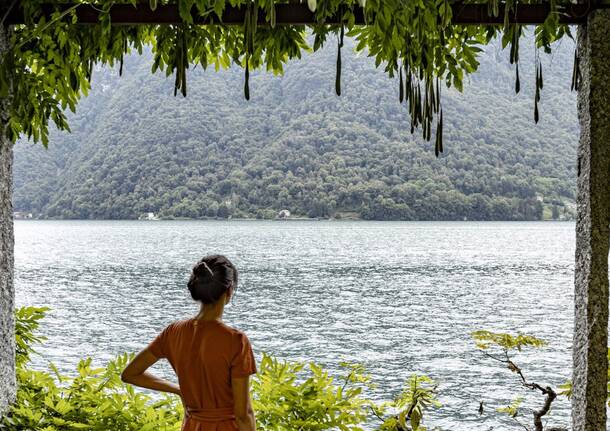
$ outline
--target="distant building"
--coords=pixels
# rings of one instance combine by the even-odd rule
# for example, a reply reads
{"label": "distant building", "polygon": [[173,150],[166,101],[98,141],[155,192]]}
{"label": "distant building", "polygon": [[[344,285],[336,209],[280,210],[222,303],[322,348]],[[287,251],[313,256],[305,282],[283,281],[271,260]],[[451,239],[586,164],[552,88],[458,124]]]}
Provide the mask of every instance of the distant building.
{"label": "distant building", "polygon": [[277,218],[282,219],[286,219],[290,217],[291,215],[290,211],[286,209],[283,209],[278,213]]}
{"label": "distant building", "polygon": [[155,214],[154,212],[149,212],[145,213],[139,217],[139,220],[159,220],[159,219]]}
{"label": "distant building", "polygon": [[13,218],[16,219],[31,219],[33,218],[33,214],[32,213],[22,212],[18,212],[18,211],[13,213]]}

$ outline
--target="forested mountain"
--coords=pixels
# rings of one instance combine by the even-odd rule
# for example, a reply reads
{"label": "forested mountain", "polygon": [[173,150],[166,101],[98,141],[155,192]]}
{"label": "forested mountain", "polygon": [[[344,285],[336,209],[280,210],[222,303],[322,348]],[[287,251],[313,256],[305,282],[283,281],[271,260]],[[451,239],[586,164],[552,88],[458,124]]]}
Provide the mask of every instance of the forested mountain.
{"label": "forested mountain", "polygon": [[127,57],[122,77],[114,70],[97,68],[92,90],[69,119],[73,134],[52,132],[48,150],[24,141],[17,144],[15,152],[14,205],[16,211],[26,211],[42,217],[69,218],[135,218],[148,211],[164,217],[273,217],[283,208],[297,215],[320,217],[353,215],[368,219],[482,219],[505,220],[539,219],[552,213],[557,217],[570,214],[575,190],[575,157],[578,131],[574,95],[569,91],[573,45],[560,47],[552,56],[543,55],[544,84],[539,125],[533,123],[534,41],[522,42],[521,93],[514,94],[514,66],[508,65],[508,53],[493,45],[482,54],[480,71],[467,81],[464,93],[443,89],[445,153],[436,159],[432,143],[423,142],[418,133],[411,135],[406,107],[398,103],[398,79],[391,79],[366,56],[343,52],[343,96],[334,96],[335,50],[331,46],[288,65],[282,78],[259,72],[251,76],[251,101],[243,100],[243,72],[239,69],[217,72],[196,67],[188,72],[189,97],[173,97],[173,78],[150,74],[151,54]]}

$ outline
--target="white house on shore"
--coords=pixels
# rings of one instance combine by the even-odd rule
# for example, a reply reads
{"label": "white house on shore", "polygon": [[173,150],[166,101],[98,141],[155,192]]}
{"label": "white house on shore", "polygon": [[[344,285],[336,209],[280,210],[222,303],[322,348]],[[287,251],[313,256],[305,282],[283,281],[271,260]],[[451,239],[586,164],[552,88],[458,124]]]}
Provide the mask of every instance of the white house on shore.
{"label": "white house on shore", "polygon": [[139,220],[159,220],[159,217],[153,212],[149,212],[142,214],[139,218]]}
{"label": "white house on shore", "polygon": [[15,211],[17,212],[13,212],[13,217],[15,220],[24,219],[30,219],[34,218],[32,213],[24,212]]}
{"label": "white house on shore", "polygon": [[283,209],[278,213],[277,218],[280,219],[285,219],[290,218],[291,215],[290,211],[286,209]]}

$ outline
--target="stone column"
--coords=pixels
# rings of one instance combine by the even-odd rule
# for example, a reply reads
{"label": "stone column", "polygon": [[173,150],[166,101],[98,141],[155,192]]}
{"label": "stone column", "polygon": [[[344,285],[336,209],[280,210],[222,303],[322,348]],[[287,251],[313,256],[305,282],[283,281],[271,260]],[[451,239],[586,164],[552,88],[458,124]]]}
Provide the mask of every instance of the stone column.
{"label": "stone column", "polygon": [[[12,205],[12,180],[13,144],[6,137],[5,129],[8,123],[8,99],[0,99],[0,416],[15,397],[16,386],[15,375],[14,293],[13,277],[14,265],[14,243]],[[8,48],[8,30],[0,25],[0,62]]]}
{"label": "stone column", "polygon": [[608,273],[610,180],[610,10],[601,10],[591,13],[586,24],[578,29],[578,43],[581,79],[578,95],[578,113],[581,131],[578,153],[577,206],[575,280],[575,323],[573,345],[573,377],[572,422],[574,431],[606,431],[607,361],[608,329]]}

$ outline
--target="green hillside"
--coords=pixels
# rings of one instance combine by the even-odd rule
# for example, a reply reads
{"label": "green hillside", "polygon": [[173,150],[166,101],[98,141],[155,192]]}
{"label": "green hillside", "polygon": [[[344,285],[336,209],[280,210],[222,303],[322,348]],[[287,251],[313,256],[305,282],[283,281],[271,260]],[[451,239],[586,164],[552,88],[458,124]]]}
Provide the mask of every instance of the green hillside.
{"label": "green hillside", "polygon": [[508,53],[493,45],[482,55],[480,71],[466,83],[464,94],[444,88],[445,153],[435,159],[432,143],[423,142],[417,133],[411,136],[406,106],[398,104],[398,80],[390,80],[369,58],[343,53],[343,96],[334,96],[335,49],[325,49],[288,66],[282,78],[259,73],[251,77],[251,101],[243,100],[243,73],[237,69],[219,72],[190,69],[188,98],[173,97],[173,78],[150,74],[150,55],[128,57],[121,79],[114,70],[99,69],[94,72],[93,90],[70,118],[72,134],[52,132],[49,150],[21,141],[15,148],[14,209],[52,218],[135,218],[148,211],[164,217],[273,217],[283,208],[295,215],[318,217],[351,215],[369,219],[442,220],[462,219],[519,220],[571,216],[573,209],[576,147],[578,135],[575,96],[569,90],[573,46],[564,46],[542,60],[545,72],[539,125],[533,123],[534,42],[522,44],[521,93],[514,95],[514,70],[508,63]]}

